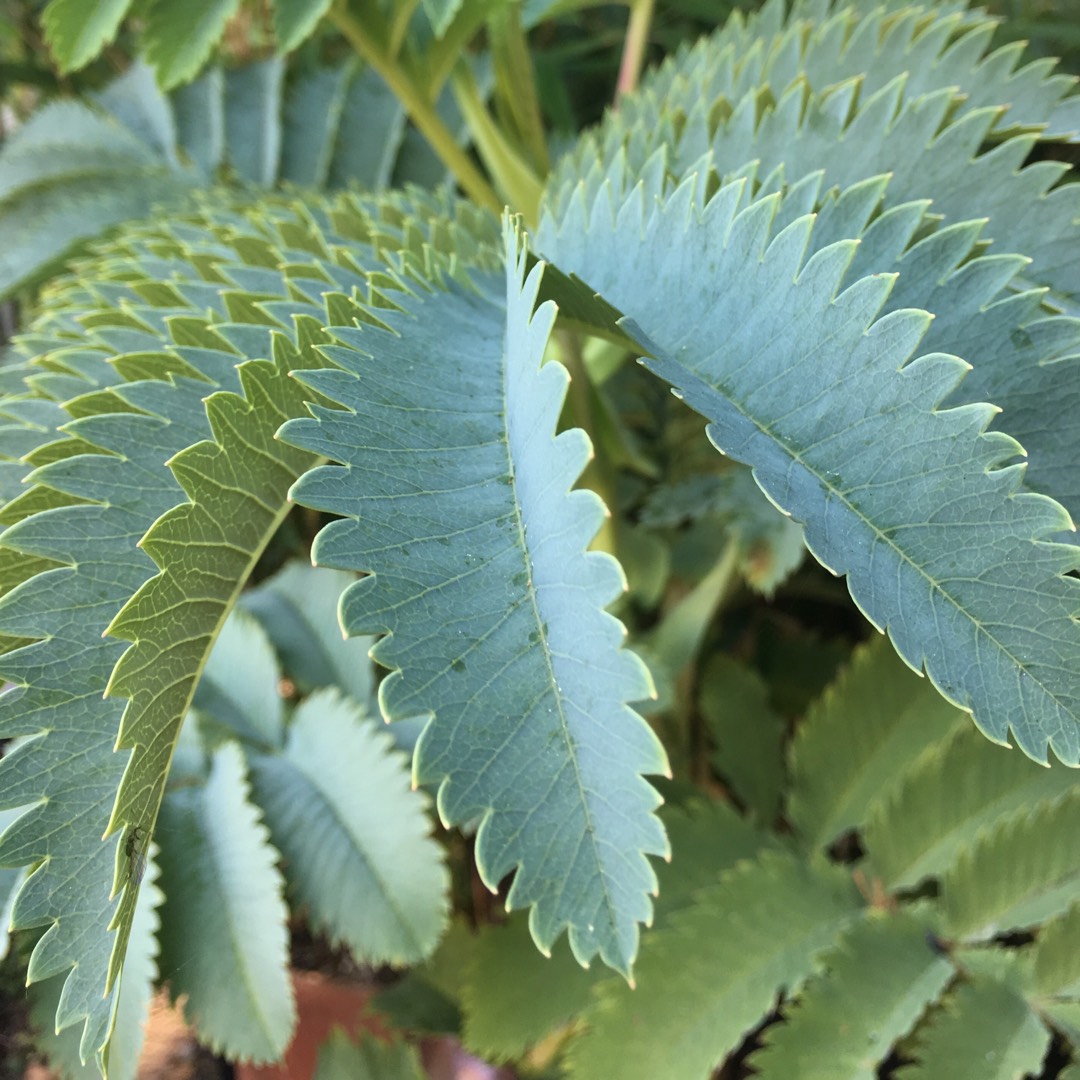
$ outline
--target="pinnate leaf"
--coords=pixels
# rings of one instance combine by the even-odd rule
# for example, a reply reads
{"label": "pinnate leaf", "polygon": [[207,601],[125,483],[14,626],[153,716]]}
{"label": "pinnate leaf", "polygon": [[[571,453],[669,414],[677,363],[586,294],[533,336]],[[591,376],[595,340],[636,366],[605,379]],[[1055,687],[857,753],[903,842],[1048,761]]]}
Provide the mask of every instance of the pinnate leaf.
{"label": "pinnate leaf", "polygon": [[280,437],[345,465],[319,467],[297,482],[291,497],[305,505],[347,516],[323,529],[312,551],[317,564],[371,572],[342,597],[342,624],[351,633],[389,632],[372,656],[393,670],[380,686],[380,702],[387,717],[432,715],[417,747],[414,768],[419,783],[439,781],[439,812],[448,824],[480,819],[475,851],[481,876],[492,889],[515,867],[508,907],[533,906],[530,928],[545,953],[565,927],[579,962],[599,954],[611,966],[627,973],[637,949],[638,923],[649,920],[656,879],[644,854],[666,854],[667,842],[652,812],[659,799],[640,774],[666,770],[664,755],[653,732],[623,703],[647,696],[651,688],[641,661],[619,648],[624,629],[602,609],[623,587],[618,567],[608,556],[583,550],[599,526],[602,508],[593,493],[567,491],[586,463],[587,442],[577,430],[554,435],[568,376],[559,364],[539,365],[554,313],[548,305],[532,315],[540,270],[525,279],[517,239],[508,231],[506,279],[477,275],[478,290],[428,294],[400,300],[404,312],[379,314],[395,333],[367,327],[334,330],[338,344],[324,351],[342,369],[308,373],[302,379],[345,410],[314,409],[314,418],[286,424]]}
{"label": "pinnate leaf", "polygon": [[247,1057],[259,1063],[278,1059],[287,1045],[296,1019],[288,970],[287,910],[283,898],[283,883],[275,864],[278,857],[248,797],[248,787],[242,752],[237,744],[226,744],[215,752],[209,780],[203,787],[184,787],[170,791],[162,806],[160,820],[162,888],[167,898],[162,910],[161,967],[174,995],[187,997],[186,1012],[204,1042],[232,1057]]}
{"label": "pinnate leaf", "polygon": [[295,710],[281,754],[253,754],[250,763],[255,794],[275,844],[285,858],[287,878],[297,900],[307,908],[314,922],[361,960],[400,965],[422,959],[433,950],[445,925],[448,879],[439,846],[431,839],[426,796],[410,789],[407,760],[393,748],[389,734],[352,703],[333,690],[321,690],[312,695]]}

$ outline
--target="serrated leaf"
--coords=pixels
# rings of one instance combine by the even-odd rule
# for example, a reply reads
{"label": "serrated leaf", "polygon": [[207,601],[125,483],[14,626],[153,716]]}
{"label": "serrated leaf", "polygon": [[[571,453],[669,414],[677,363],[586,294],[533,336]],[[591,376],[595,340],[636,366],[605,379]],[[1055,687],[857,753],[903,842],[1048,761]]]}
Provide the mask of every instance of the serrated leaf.
{"label": "serrated leaf", "polygon": [[738,796],[761,823],[768,824],[775,819],[779,807],[784,778],[781,744],[785,731],[785,723],[769,705],[767,685],[753,671],[721,653],[709,659],[701,684],[700,708],[715,747],[711,755],[713,766],[719,774],[727,779]]}
{"label": "serrated leaf", "polygon": [[133,0],[50,0],[41,16],[47,42],[62,71],[74,71],[84,66],[96,57],[106,43],[112,40]]}
{"label": "serrated leaf", "polygon": [[[187,441],[201,437],[200,416],[178,411],[168,426],[155,417],[125,411],[127,403],[105,395],[106,415],[85,417],[69,425],[76,448],[84,452],[57,458],[33,473],[40,512],[15,521],[4,534],[5,549],[42,553],[55,567],[25,580],[0,600],[0,627],[33,642],[0,658],[3,678],[17,685],[0,697],[5,735],[36,733],[0,761],[4,802],[15,807],[37,799],[38,803],[2,836],[2,857],[15,865],[43,861],[21,891],[11,917],[14,927],[50,925],[31,958],[27,977],[31,982],[69,969],[55,1024],[61,1030],[85,1018],[80,1051],[87,1059],[104,1048],[113,1020],[114,994],[108,990],[124,952],[137,891],[126,887],[121,899],[120,934],[110,933],[118,908],[110,899],[116,886],[131,884],[132,875],[115,837],[102,841],[109,828],[111,808],[126,760],[115,748],[121,705],[102,696],[117,657],[117,644],[102,633],[124,598],[145,580],[152,565],[135,545],[150,521],[175,500],[177,489],[163,462]],[[56,742],[80,747],[67,769],[56,762]],[[198,400],[208,384],[188,380],[184,388]],[[65,494],[74,488],[82,494],[70,506]],[[77,413],[80,397],[69,406]]]}
{"label": "serrated leaf", "polygon": [[260,624],[251,616],[234,609],[224,623],[207,661],[193,698],[193,707],[212,713],[217,720],[231,728],[235,736],[258,747],[278,749],[283,743],[285,736],[283,705],[278,689],[280,674],[273,649]]}
{"label": "serrated leaf", "polygon": [[[396,334],[365,328],[334,331],[340,345],[325,351],[343,369],[304,376],[311,386],[348,410],[314,409],[314,419],[288,424],[279,437],[346,464],[312,471],[292,489],[296,502],[349,516],[324,528],[312,551],[318,564],[373,571],[342,597],[342,625],[350,632],[390,631],[372,655],[395,671],[380,685],[380,702],[387,717],[434,714],[417,745],[414,769],[417,782],[441,781],[438,808],[447,823],[481,820],[475,849],[479,871],[491,889],[516,866],[507,907],[533,906],[530,926],[540,948],[547,952],[565,926],[579,962],[600,954],[607,963],[627,973],[637,949],[637,922],[649,920],[655,877],[644,855],[667,853],[666,839],[651,812],[659,800],[640,775],[666,769],[661,746],[646,725],[623,703],[648,695],[648,679],[640,662],[618,648],[623,628],[602,609],[621,589],[621,575],[610,557],[583,551],[599,524],[601,506],[590,492],[566,492],[584,464],[587,443],[575,431],[553,437],[567,378],[560,364],[539,365],[553,315],[550,306],[531,316],[539,278],[536,272],[523,284],[523,260],[508,232],[506,281],[477,276],[481,293],[455,292],[402,299],[403,313],[379,313]],[[437,596],[444,632],[431,636],[431,596]]]}
{"label": "serrated leaf", "polygon": [[794,991],[813,970],[816,959],[859,914],[860,900],[847,875],[835,868],[812,868],[789,855],[766,851],[755,860],[741,862],[714,885],[698,892],[693,907],[681,912],[666,930],[650,934],[637,969],[638,987],[633,990],[613,982],[606,983],[588,1017],[588,1029],[571,1043],[567,1058],[569,1076],[577,1080],[617,1074],[622,1080],[707,1076],[770,1011],[780,990]]}
{"label": "serrated leaf", "polygon": [[[152,858],[148,863],[135,914],[128,957],[120,984],[110,1059],[117,1064],[108,1069],[109,1080],[135,1080],[137,1063],[145,1038],[145,1025],[157,975],[157,934],[159,923],[156,910],[161,905],[162,895],[157,886],[158,872],[156,863]],[[27,993],[37,1046],[46,1053],[53,1068],[70,1080],[99,1080],[104,1073],[95,1059],[84,1063],[80,1059],[80,1028],[72,1026],[59,1032],[55,1031],[55,1021],[65,980],[62,975],[29,986]]]}
{"label": "serrated leaf", "polygon": [[284,855],[288,882],[298,901],[305,905],[315,923],[337,942],[343,942],[360,961],[401,965],[422,959],[433,950],[445,926],[449,882],[439,845],[431,839],[426,796],[410,789],[407,758],[392,750],[390,736],[350,702],[332,690],[314,693],[295,710],[281,755],[252,755],[250,762],[254,790],[276,847]]}
{"label": "serrated leaf", "polygon": [[956,973],[951,963],[927,943],[932,921],[906,912],[895,916],[871,916],[856,925],[831,952],[820,958],[824,971],[810,980],[797,999],[784,1010],[783,1022],[765,1030],[764,1048],[749,1059],[755,1074],[766,1080],[873,1080],[881,1063],[892,1053],[894,1043],[912,1029],[926,1007],[936,1000]]}
{"label": "serrated leaf", "polygon": [[[1043,541],[1071,524],[1064,509],[1047,498],[1020,492],[1021,469],[1009,464],[1018,450],[1011,438],[984,431],[994,412],[987,406],[939,407],[963,373],[956,359],[934,354],[911,360],[929,320],[917,311],[896,311],[878,319],[892,283],[887,274],[864,278],[839,291],[855,249],[850,242],[829,243],[806,260],[813,219],[802,215],[774,234],[783,203],[777,195],[746,203],[746,182],[734,181],[706,200],[701,178],[690,178],[669,198],[647,206],[641,186],[620,206],[604,187],[591,207],[575,197],[560,221],[542,221],[537,244],[628,316],[621,324],[653,358],[646,364],[711,421],[707,432],[720,450],[754,467],[756,480],[775,503],[805,525],[807,546],[830,570],[845,575],[857,604],[875,625],[886,628],[899,653],[914,667],[924,668],[946,697],[972,713],[984,734],[1001,743],[1011,734],[1030,757],[1045,761],[1049,746],[1065,764],[1080,764],[1080,633],[1074,620],[1080,586],[1069,574],[1080,552]],[[985,541],[977,547],[954,539],[974,527]]]}
{"label": "serrated leaf", "polygon": [[661,817],[669,836],[672,852],[670,861],[657,866],[660,890],[656,903],[658,925],[664,925],[684,908],[694,907],[698,890],[716,884],[723,874],[742,860],[757,858],[762,851],[786,851],[783,841],[775,834],[755,826],[727,803],[694,798],[685,807],[675,807],[669,801],[661,811]]}
{"label": "serrated leaf", "polygon": [[221,37],[228,21],[239,10],[240,0],[187,0],[179,4],[169,0],[154,0],[146,13],[144,33],[146,59],[155,70],[159,84],[167,89],[190,80],[204,63]]}
{"label": "serrated leaf", "polygon": [[296,48],[313,33],[318,24],[331,6],[332,0],[274,0],[272,16],[274,29],[279,51],[283,53],[289,52]]}
{"label": "serrated leaf", "polygon": [[282,898],[283,883],[275,865],[277,854],[268,842],[267,832],[250,802],[242,752],[234,743],[216,750],[210,775],[205,787],[170,790],[162,806],[159,824],[161,884],[167,898],[161,912],[161,970],[175,996],[187,996],[185,1011],[203,1041],[222,1054],[264,1062],[279,1059],[288,1043],[296,1017],[288,973],[287,909]]}
{"label": "serrated leaf", "polygon": [[863,842],[875,870],[889,890],[914,887],[926,877],[943,873],[962,851],[970,847],[982,831],[1029,812],[1036,806],[1080,788],[1080,776],[1071,770],[1045,769],[1017,753],[1004,753],[966,728],[954,729],[950,737],[932,746],[890,787],[887,796],[875,803],[866,822]]}
{"label": "serrated leaf", "polygon": [[[125,887],[118,907],[109,901],[113,888],[137,885],[141,851],[149,841],[172,745],[196,678],[221,620],[286,507],[289,460],[308,461],[272,440],[282,409],[299,412],[303,393],[283,372],[305,363],[327,308],[289,300],[298,338],[274,340],[271,299],[258,309],[234,280],[288,292],[273,245],[274,229],[256,212],[243,236],[233,231],[243,219],[231,206],[173,227],[207,255],[191,265],[174,235],[152,224],[133,232],[105,258],[87,268],[86,284],[66,284],[50,296],[35,332],[21,345],[36,361],[5,370],[16,395],[3,406],[17,453],[42,462],[25,494],[6,506],[0,632],[15,648],[0,657],[3,678],[16,685],[0,697],[4,737],[33,734],[0,762],[6,806],[33,806],[0,838],[0,857],[15,864],[39,863],[19,894],[12,925],[49,927],[30,960],[30,981],[70,969],[56,1022],[61,1029],[86,1019],[80,1050],[87,1058],[106,1046],[114,999],[107,990],[123,959],[137,889]],[[348,287],[365,280],[356,267],[362,249],[380,266],[383,257],[358,242],[384,214],[378,244],[394,249],[405,221],[426,262],[403,252],[399,265],[445,266],[448,244],[471,260],[486,260],[486,218],[455,213],[447,199],[396,196],[377,206],[350,199],[333,213],[351,238],[346,265],[328,264]],[[202,542],[215,550],[212,570],[159,575],[140,593],[154,571],[138,541],[161,518],[152,547],[171,566],[198,559]],[[120,782],[127,756],[116,752],[121,701],[102,697],[112,674],[130,685],[137,700],[119,737],[137,744],[125,785]],[[119,624],[139,639],[125,672],[116,673],[117,641],[104,633],[126,601],[135,604]],[[187,483],[199,472],[205,519],[190,508],[169,466],[170,458]],[[241,346],[282,362],[258,362],[236,376]],[[307,220],[293,235],[321,251],[318,230]],[[67,404],[26,396],[23,380],[39,395],[53,386]],[[174,615],[183,608],[184,634],[155,606],[159,599]],[[350,322],[360,308],[340,302],[333,309]],[[231,501],[243,492],[256,494],[255,506]],[[58,744],[79,746],[79,754],[58,756]],[[206,439],[216,432],[224,441],[220,455]],[[216,424],[207,424],[207,392]],[[257,408],[232,391],[250,392]]]}
{"label": "serrated leaf", "polygon": [[913,1049],[918,1063],[900,1069],[897,1074],[905,1080],[1015,1080],[1038,1072],[1050,1042],[1050,1033],[1019,995],[1004,985],[987,979],[963,984],[946,1001],[944,1009],[933,1014]]}
{"label": "serrated leaf", "polygon": [[917,679],[881,638],[855,649],[850,664],[814,705],[797,731],[791,750],[791,786],[787,813],[796,829],[813,848],[827,845],[846,829],[863,825],[877,804],[896,786],[908,766],[934,741],[954,729],[962,716],[936,693],[928,681]]}
{"label": "serrated leaf", "polygon": [[982,938],[1010,930],[1030,927],[1066,909],[1080,897],[1080,831],[1076,827],[1080,805],[1080,789],[1056,800],[1039,805],[1031,814],[1014,816],[981,835],[970,849],[963,851],[941,878],[941,894],[949,931],[957,937]]}
{"label": "serrated leaf", "polygon": [[146,1023],[158,974],[158,933],[160,929],[159,909],[164,898],[158,884],[160,874],[155,856],[155,848],[146,853],[146,861],[120,979],[115,1026],[106,1058],[108,1080],[136,1080],[136,1068],[146,1036]]}
{"label": "serrated leaf", "polygon": [[342,1029],[336,1027],[320,1047],[313,1080],[423,1080],[424,1074],[418,1052],[406,1043],[399,1041],[385,1043],[370,1035],[363,1035],[358,1043],[354,1043]]}

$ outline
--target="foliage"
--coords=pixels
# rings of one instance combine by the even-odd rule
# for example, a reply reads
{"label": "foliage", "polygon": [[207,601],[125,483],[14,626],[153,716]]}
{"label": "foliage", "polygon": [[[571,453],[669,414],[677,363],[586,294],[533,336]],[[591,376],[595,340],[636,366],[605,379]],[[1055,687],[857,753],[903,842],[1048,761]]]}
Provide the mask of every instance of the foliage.
{"label": "foliage", "polygon": [[[1080,788],[1080,548],[1074,544],[1080,395],[1080,189],[1069,172],[1080,116],[1073,80],[1014,45],[993,49],[994,21],[961,5],[779,0],[678,47],[635,87],[652,4],[632,5],[617,109],[558,150],[544,123],[578,110],[544,101],[540,45],[595,25],[582,3],[157,2],[49,0],[39,25],[60,67],[75,72],[121,43],[134,54],[124,74],[38,108],[0,150],[1,289],[19,289],[29,316],[0,373],[0,737],[0,874],[48,1053],[68,1073],[132,1076],[151,987],[165,982],[207,1044],[232,1059],[276,1060],[292,1032],[289,934],[318,935],[362,964],[411,969],[379,1002],[405,1032],[456,1032],[475,1052],[537,1074],[681,1078],[746,1066],[762,1077],[827,1076],[1035,1075],[1080,1052]],[[333,1037],[319,1075],[416,1075],[415,1051]],[[509,915],[478,900],[482,884]]]}

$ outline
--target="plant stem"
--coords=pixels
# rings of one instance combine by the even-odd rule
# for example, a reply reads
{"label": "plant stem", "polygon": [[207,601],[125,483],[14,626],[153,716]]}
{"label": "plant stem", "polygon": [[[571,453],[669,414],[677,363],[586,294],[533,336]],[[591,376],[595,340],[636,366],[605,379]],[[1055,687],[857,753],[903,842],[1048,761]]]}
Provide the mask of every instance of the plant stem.
{"label": "plant stem", "polygon": [[633,0],[631,7],[625,42],[617,81],[615,99],[616,104],[626,94],[633,91],[637,87],[644,61],[646,47],[654,9],[654,0]]}
{"label": "plant stem", "polygon": [[410,117],[469,197],[476,203],[500,214],[504,205],[480,171],[443,123],[432,104],[396,59],[385,48],[381,48],[375,36],[340,1],[331,10],[330,19],[355,50],[385,81]]}
{"label": "plant stem", "polygon": [[487,110],[468,66],[461,63],[454,72],[452,85],[460,110],[468,125],[479,155],[514,210],[523,216],[527,225],[531,227],[536,225],[542,189],[541,181],[508,141]]}

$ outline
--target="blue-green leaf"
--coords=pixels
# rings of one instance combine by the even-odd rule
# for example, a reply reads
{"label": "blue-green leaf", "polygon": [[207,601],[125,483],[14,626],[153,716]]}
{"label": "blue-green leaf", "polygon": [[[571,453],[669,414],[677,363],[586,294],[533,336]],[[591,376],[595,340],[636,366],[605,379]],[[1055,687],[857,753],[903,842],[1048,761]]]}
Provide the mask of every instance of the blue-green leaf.
{"label": "blue-green leaf", "polygon": [[263,1062],[278,1059],[287,1045],[296,1019],[288,970],[287,910],[282,897],[283,883],[275,865],[278,856],[267,840],[267,833],[250,801],[242,753],[236,744],[226,744],[215,752],[210,777],[204,787],[183,787],[167,792],[159,819],[161,886],[167,897],[161,913],[161,968],[174,996],[187,995],[186,1011],[201,1039],[220,1052]]}
{"label": "blue-green leaf", "polygon": [[401,965],[420,960],[432,952],[445,926],[449,882],[439,846],[431,839],[426,796],[410,789],[407,757],[393,750],[388,733],[335,691],[325,690],[314,694],[296,709],[282,753],[252,755],[250,762],[254,790],[274,842],[285,858],[287,879],[297,899],[333,940],[345,943],[358,960]]}
{"label": "blue-green leaf", "polygon": [[666,854],[668,844],[652,811],[659,799],[640,774],[666,770],[656,735],[624,703],[649,696],[649,679],[639,660],[619,648],[624,629],[602,609],[623,587],[619,568],[607,555],[584,552],[600,522],[603,507],[590,491],[568,492],[585,463],[589,446],[579,431],[554,435],[568,376],[558,363],[540,364],[554,312],[547,304],[532,316],[540,271],[523,283],[523,257],[508,234],[506,280],[477,275],[478,289],[401,298],[404,311],[383,316],[392,333],[369,327],[333,331],[340,344],[324,350],[343,370],[305,373],[301,379],[345,410],[313,409],[314,419],[287,423],[279,437],[345,465],[316,468],[296,484],[291,495],[304,505],[346,515],[319,534],[312,554],[319,564],[371,572],[342,596],[342,625],[351,633],[389,632],[372,655],[394,671],[381,683],[380,700],[387,717],[432,715],[417,747],[414,771],[418,783],[440,781],[438,808],[448,824],[478,820],[477,867],[491,889],[516,867],[508,907],[533,906],[530,925],[539,947],[547,952],[564,927],[579,962],[597,955],[627,973],[637,949],[638,922],[649,921],[656,878],[644,854]]}
{"label": "blue-green leaf", "polygon": [[759,484],[776,505],[804,524],[810,551],[835,573],[847,575],[853,599],[911,666],[926,671],[945,696],[972,714],[985,735],[1003,744],[1011,733],[1027,754],[1045,762],[1049,746],[1067,764],[1080,764],[1080,584],[1067,574],[1080,564],[1080,550],[1046,541],[1072,523],[1062,506],[1043,496],[1020,492],[1019,445],[1003,434],[985,432],[995,412],[990,405],[940,406],[965,372],[964,362],[939,353],[912,359],[930,320],[924,312],[903,309],[879,318],[894,279],[886,273],[844,282],[857,245],[841,240],[819,248],[812,238],[813,218],[773,194],[748,203],[747,181],[734,181],[706,199],[704,174],[695,174],[669,197],[647,205],[642,184],[620,205],[604,185],[590,206],[580,190],[561,219],[542,221],[538,244],[565,271],[573,271],[628,317],[621,324],[651,356],[648,366],[709,420],[708,435],[721,451],[752,466]]}

